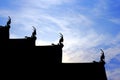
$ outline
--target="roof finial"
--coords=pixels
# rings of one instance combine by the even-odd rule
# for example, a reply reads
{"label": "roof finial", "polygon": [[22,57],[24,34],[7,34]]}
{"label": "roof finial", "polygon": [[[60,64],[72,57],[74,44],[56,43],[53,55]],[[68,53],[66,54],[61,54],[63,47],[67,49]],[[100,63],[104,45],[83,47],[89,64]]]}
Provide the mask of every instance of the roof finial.
{"label": "roof finial", "polygon": [[101,52],[100,62],[105,62],[105,58],[104,51],[101,49],[100,48]]}
{"label": "roof finial", "polygon": [[60,34],[59,45],[61,45],[63,47],[64,46],[63,43],[64,40],[63,35],[62,33],[58,33]]}
{"label": "roof finial", "polygon": [[9,27],[10,27],[11,21],[10,15],[9,17],[8,15],[8,20],[6,26]]}
{"label": "roof finial", "polygon": [[33,26],[33,32],[31,36],[32,37],[36,37],[36,29],[33,25],[32,28]]}

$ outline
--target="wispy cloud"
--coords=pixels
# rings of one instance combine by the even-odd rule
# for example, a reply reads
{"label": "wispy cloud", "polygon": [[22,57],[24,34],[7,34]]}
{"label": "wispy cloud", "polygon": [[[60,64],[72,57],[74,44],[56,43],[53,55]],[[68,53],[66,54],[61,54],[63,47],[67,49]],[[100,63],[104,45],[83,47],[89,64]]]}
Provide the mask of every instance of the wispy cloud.
{"label": "wispy cloud", "polygon": [[[74,0],[33,0],[35,1],[31,0],[27,1],[27,0],[26,1],[22,0],[20,2],[21,3],[20,6],[24,5],[26,7],[39,8],[48,9],[46,8],[55,7],[58,5],[62,5],[63,3],[67,3],[65,4],[70,3]],[[16,1],[17,2],[18,4],[18,1]]]}
{"label": "wispy cloud", "polygon": [[[67,38],[69,41],[68,43],[66,40],[65,45],[66,48],[63,50],[65,51],[64,54],[67,54],[70,58],[69,60],[73,62],[92,62],[94,60],[98,60],[100,55],[99,54],[98,50],[100,50],[95,47],[97,47],[102,44],[103,44],[105,39],[106,39],[105,36],[101,35],[98,34],[94,32],[95,33],[91,32],[90,32],[84,36],[80,36],[79,33],[76,37],[75,35],[75,38],[71,38],[67,37]],[[71,35],[71,37],[74,37],[74,35]]]}
{"label": "wispy cloud", "polygon": [[93,9],[90,11],[95,15],[93,16],[102,17],[106,14],[108,7],[107,2],[109,1],[106,0],[98,0],[94,5]]}
{"label": "wispy cloud", "polygon": [[120,18],[112,18],[114,19],[110,19],[110,21],[116,24],[120,25]]}
{"label": "wispy cloud", "polygon": [[120,78],[119,74],[120,76],[120,68],[118,68],[113,70],[107,71],[107,74],[108,80],[119,80]]}
{"label": "wispy cloud", "polygon": [[[63,62],[90,62],[94,60],[99,61],[100,53],[99,55],[100,51],[99,48],[103,48],[103,49],[105,53],[107,65],[110,64],[110,61],[115,58],[120,59],[116,57],[120,52],[120,34],[114,35],[114,38],[111,34],[113,33],[107,34],[96,32],[99,30],[94,29],[93,25],[94,26],[100,27],[104,25],[104,21],[103,20],[103,24],[97,25],[96,24],[100,22],[97,18],[105,18],[110,17],[109,19],[103,19],[106,20],[110,20],[108,21],[119,25],[119,23],[120,19],[115,17],[112,18],[108,15],[108,8],[110,8],[110,6],[108,6],[108,0],[103,0],[93,1],[96,3],[91,3],[91,6],[84,7],[86,6],[82,5],[78,5],[78,2],[82,4],[82,2],[86,5],[83,0],[33,0],[15,0],[14,2],[10,2],[14,5],[11,9],[4,9],[0,8],[0,16],[1,16],[7,19],[7,16],[11,16],[12,20],[11,29],[11,38],[19,37],[30,36],[32,32],[32,26],[35,26],[37,29],[37,39],[36,44],[39,45],[48,45],[52,43],[58,44],[59,34],[59,32],[63,33],[64,37],[63,57]],[[119,74],[118,69],[114,69],[114,72],[113,72],[109,70],[108,73],[109,77],[111,77],[111,79],[116,80],[120,78],[118,74]],[[14,9],[14,6],[17,6],[16,9]],[[112,77],[116,76],[116,78]],[[105,29],[104,27],[101,28]]]}

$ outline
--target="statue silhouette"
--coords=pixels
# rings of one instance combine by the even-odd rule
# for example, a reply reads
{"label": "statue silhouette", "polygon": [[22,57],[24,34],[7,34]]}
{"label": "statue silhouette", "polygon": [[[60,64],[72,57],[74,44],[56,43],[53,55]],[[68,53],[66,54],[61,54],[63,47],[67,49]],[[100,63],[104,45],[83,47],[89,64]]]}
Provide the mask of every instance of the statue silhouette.
{"label": "statue silhouette", "polygon": [[60,32],[60,37],[61,37],[59,41],[59,43],[63,43],[64,39],[63,40],[63,36]]}
{"label": "statue silhouette", "polygon": [[105,62],[105,58],[104,51],[101,49],[100,48],[101,52],[100,62]]}
{"label": "statue silhouette", "polygon": [[36,29],[33,25],[32,28],[33,26],[33,32],[31,36],[32,37],[36,37]]}
{"label": "statue silhouette", "polygon": [[64,40],[63,35],[62,33],[58,33],[60,34],[60,37],[58,45],[59,45],[63,47],[64,46],[63,43]]}
{"label": "statue silhouette", "polygon": [[63,40],[63,36],[60,32],[60,37],[61,37],[59,41],[59,43],[63,43],[64,39]]}
{"label": "statue silhouette", "polygon": [[8,27],[10,27],[11,21],[11,20],[10,16],[7,17],[9,18],[6,25]]}

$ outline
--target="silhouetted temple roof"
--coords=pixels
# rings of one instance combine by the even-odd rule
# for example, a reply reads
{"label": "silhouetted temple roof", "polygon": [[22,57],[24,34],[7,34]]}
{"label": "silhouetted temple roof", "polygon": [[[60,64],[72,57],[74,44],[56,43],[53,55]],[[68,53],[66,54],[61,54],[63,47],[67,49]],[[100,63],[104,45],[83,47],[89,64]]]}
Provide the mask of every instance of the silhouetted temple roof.
{"label": "silhouetted temple roof", "polygon": [[[3,65],[1,66],[9,67],[14,70],[18,68],[21,70],[29,69],[29,68],[31,69],[27,71],[29,72],[32,69],[38,70],[41,74],[40,77],[42,76],[46,76],[47,77],[51,75],[50,74],[54,75],[48,78],[50,79],[54,79],[55,77],[55,80],[60,78],[64,76],[64,78],[78,80],[76,79],[83,80],[107,80],[106,74],[104,66],[105,62],[104,57],[104,53],[102,50],[102,54],[100,62],[94,62],[96,61],[89,63],[62,63],[62,49],[64,45],[63,44],[64,38],[63,40],[63,36],[61,33],[61,37],[58,43],[59,44],[54,45],[50,45],[38,46],[35,45],[36,37],[36,30],[33,26],[34,30],[31,36],[29,37],[22,38],[18,39],[10,39],[9,36],[10,35],[9,32],[11,20],[10,16],[9,19],[6,25],[4,26],[0,26],[0,55],[2,60],[1,64]],[[13,68],[15,67],[13,66],[17,66],[15,68],[15,69]],[[44,80],[45,78],[45,77],[43,78]],[[12,67],[10,67],[11,65]],[[44,73],[46,74],[43,74]]]}

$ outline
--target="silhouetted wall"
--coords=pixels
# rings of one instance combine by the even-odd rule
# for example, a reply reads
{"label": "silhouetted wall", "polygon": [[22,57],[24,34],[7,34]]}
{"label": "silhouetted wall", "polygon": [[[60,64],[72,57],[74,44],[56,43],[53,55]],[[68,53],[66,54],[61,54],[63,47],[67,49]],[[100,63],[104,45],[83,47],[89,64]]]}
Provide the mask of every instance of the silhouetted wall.
{"label": "silhouetted wall", "polygon": [[62,62],[62,48],[59,47],[61,46],[57,46],[58,45],[54,46],[40,46],[25,48],[26,47],[20,48],[14,48],[16,47],[12,48],[14,47],[5,50],[1,50],[2,55],[1,53],[2,59],[6,60],[3,62],[10,62],[14,64],[15,63],[19,63],[19,62],[24,64],[29,63],[45,64],[61,64]]}
{"label": "silhouetted wall", "polygon": [[9,36],[9,28],[10,27],[0,26],[0,46],[2,47],[8,44]]}
{"label": "silhouetted wall", "polygon": [[79,80],[77,79],[82,80],[107,80],[107,78],[104,65],[103,63],[98,63],[100,62],[96,63],[91,63],[93,62],[89,63],[63,63],[62,65],[63,73],[62,71],[63,74],[62,75],[67,78],[70,79]]}

